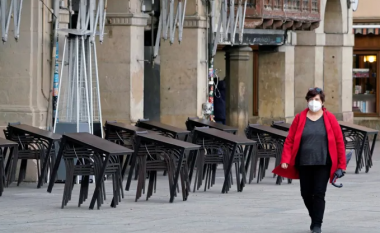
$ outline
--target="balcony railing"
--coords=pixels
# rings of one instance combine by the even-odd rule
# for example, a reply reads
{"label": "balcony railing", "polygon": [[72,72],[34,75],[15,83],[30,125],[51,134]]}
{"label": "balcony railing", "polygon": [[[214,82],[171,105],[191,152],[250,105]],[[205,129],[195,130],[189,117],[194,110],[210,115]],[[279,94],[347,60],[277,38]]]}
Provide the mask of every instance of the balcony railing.
{"label": "balcony railing", "polygon": [[320,16],[320,0],[248,0],[245,26],[247,28],[272,28],[276,29],[281,28],[285,29],[290,28],[293,30],[313,30],[319,26]]}

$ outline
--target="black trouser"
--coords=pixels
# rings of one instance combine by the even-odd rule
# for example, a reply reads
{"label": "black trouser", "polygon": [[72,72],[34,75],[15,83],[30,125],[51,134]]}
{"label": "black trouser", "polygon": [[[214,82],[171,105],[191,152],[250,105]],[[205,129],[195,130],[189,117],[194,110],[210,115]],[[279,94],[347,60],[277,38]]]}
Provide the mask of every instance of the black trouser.
{"label": "black trouser", "polygon": [[300,185],[301,191],[301,195],[307,208],[313,224],[321,226],[323,219],[324,212],[325,208],[325,195],[329,178],[330,178],[330,172],[331,166],[325,165],[314,166],[299,166]]}

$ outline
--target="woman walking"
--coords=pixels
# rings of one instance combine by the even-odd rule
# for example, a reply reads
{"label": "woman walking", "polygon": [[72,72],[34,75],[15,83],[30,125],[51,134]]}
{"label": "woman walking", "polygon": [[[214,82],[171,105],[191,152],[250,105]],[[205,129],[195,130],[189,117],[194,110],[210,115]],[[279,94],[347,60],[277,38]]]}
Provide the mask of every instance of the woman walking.
{"label": "woman walking", "polygon": [[302,198],[311,218],[310,230],[314,233],[320,233],[322,224],[325,207],[325,197],[328,181],[332,182],[334,174],[339,178],[343,176],[346,168],[345,146],[341,129],[335,116],[323,107],[325,100],[325,94],[321,88],[310,88],[306,95],[306,100],[309,108],[296,115],[292,124],[285,142],[282,154],[281,164],[273,170],[273,173],[283,177],[294,179],[300,179],[300,186]]}

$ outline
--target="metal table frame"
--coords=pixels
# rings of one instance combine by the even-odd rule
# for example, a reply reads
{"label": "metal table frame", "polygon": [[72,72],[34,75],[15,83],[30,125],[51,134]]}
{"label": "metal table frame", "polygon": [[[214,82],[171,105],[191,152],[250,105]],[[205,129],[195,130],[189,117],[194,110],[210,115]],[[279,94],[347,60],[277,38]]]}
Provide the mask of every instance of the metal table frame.
{"label": "metal table frame", "polygon": [[[157,135],[146,133],[136,135],[135,155],[133,157],[131,165],[131,169],[130,171],[134,168],[138,154],[137,154],[139,150],[141,145],[145,143],[156,143],[162,145],[166,147],[175,149],[180,151],[177,165],[175,169],[174,180],[173,184],[170,188],[170,204],[174,201],[176,189],[182,165],[186,152],[190,152],[189,153],[189,156],[191,151],[197,152],[201,146],[170,138],[165,137],[160,135]],[[127,185],[130,185],[131,176],[129,174]],[[190,192],[186,189],[186,193]],[[198,155],[196,153],[194,156]],[[188,198],[186,197],[184,201]]]}
{"label": "metal table frame", "polygon": [[[222,193],[228,193],[230,186],[231,179],[230,175],[231,175],[232,166],[234,162],[236,152],[239,148],[239,146],[241,150],[244,145],[244,150],[239,158],[240,158],[240,167],[239,164],[237,166],[240,171],[236,171],[237,187],[237,192],[242,192],[246,182],[246,169],[245,160],[250,154],[255,153],[254,146],[256,142],[240,136],[235,135],[215,129],[211,128],[199,128],[194,130],[193,143],[201,145],[205,148],[205,138],[211,138],[217,142],[222,142],[228,149],[225,151],[228,153],[227,156],[228,161],[226,170],[225,171],[225,176],[222,191]],[[240,182],[240,173],[242,173],[242,178]],[[201,167],[197,169],[202,169]]]}
{"label": "metal table frame", "polygon": [[[2,196],[2,193],[4,189],[4,187],[8,187],[9,185],[14,179],[15,174],[13,170],[17,165],[18,157],[18,143],[8,140],[1,138],[0,139],[0,196]],[[7,165],[4,170],[4,164],[6,156],[8,149],[10,150],[9,153],[7,160]],[[13,160],[13,164],[11,166],[10,163]],[[9,167],[10,165],[10,170],[9,171]]]}
{"label": "metal table frame", "polygon": [[[366,174],[372,166],[372,157],[374,150],[378,133],[378,130],[372,129],[358,125],[352,124],[347,122],[339,121],[339,122],[344,138],[345,132],[350,131],[357,135],[353,135],[354,140],[358,140],[359,144],[355,146],[356,156],[356,166],[355,173],[358,174],[361,169],[364,165],[362,162],[364,161],[366,169]],[[370,135],[373,135],[372,144],[370,147],[369,138]],[[347,147],[347,139],[345,138],[346,149]],[[363,156],[364,153],[364,158]]]}
{"label": "metal table frame", "polygon": [[[71,137],[71,135],[76,135],[80,136],[84,134],[94,137],[98,138],[99,137],[86,133],[75,133],[73,134],[63,135],[59,152],[57,158],[49,184],[47,191],[51,193],[54,185],[54,181],[57,174],[58,168],[64,153],[66,143],[71,143],[82,145],[96,152],[104,155],[103,164],[101,168],[100,173],[96,180],[94,193],[93,194],[89,208],[89,209],[93,209],[96,201],[97,201],[97,208],[100,209],[101,202],[100,197],[100,192],[102,181],[104,178],[105,173],[109,160],[110,156],[121,156],[127,154],[133,153],[133,151],[129,149],[113,143],[112,142],[114,149],[111,151],[100,148],[100,146],[93,146],[86,142]],[[114,201],[111,202],[111,207],[115,207],[114,205]],[[108,141],[103,139],[101,139],[109,143],[112,143]]]}
{"label": "metal table frame", "polygon": [[[277,148],[278,158],[281,158],[281,156],[283,148],[284,143],[288,134],[289,133],[278,129],[263,125],[255,124],[249,124],[246,130],[247,130],[247,137],[252,133],[254,133],[264,135],[269,135],[272,139],[273,137],[273,141]],[[282,177],[278,176],[276,182],[279,186],[282,182]],[[291,183],[291,179],[288,179],[288,183]],[[276,163],[276,166],[280,165]],[[261,141],[257,142],[260,143],[260,142]],[[252,166],[251,169],[253,169]]]}

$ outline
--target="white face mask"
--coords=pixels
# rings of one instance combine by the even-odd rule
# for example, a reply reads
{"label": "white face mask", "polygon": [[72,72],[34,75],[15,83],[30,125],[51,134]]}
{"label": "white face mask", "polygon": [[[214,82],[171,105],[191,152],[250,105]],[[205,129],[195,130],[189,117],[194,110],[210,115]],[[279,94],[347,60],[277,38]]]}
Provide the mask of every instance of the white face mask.
{"label": "white face mask", "polygon": [[308,107],[310,111],[314,112],[318,112],[322,107],[322,105],[320,101],[312,100],[308,102]]}

